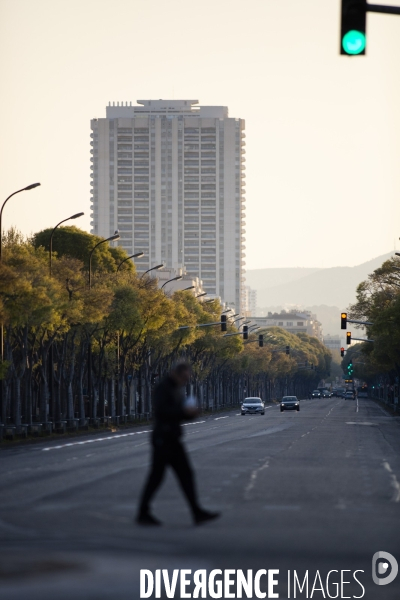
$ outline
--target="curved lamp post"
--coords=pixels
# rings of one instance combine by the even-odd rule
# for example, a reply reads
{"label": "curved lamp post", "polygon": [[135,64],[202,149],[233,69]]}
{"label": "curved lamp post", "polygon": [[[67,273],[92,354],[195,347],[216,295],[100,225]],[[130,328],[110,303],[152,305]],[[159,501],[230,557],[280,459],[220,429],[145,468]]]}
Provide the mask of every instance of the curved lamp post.
{"label": "curved lamp post", "polygon": [[112,236],[97,243],[90,252],[89,259],[89,289],[91,289],[91,266],[92,256],[95,249],[100,245],[109,241],[115,241],[119,239],[120,239],[120,235],[121,234],[117,233]]}
{"label": "curved lamp post", "polygon": [[[11,197],[23,191],[27,191],[35,188],[41,185],[40,183],[35,183],[18,190],[7,197],[5,201],[4,201],[0,210],[0,263],[2,260],[2,216],[5,205]],[[4,356],[4,328],[3,323],[1,323],[0,332],[1,359],[3,362]],[[2,385],[1,388],[1,394],[2,390]]]}
{"label": "curved lamp post", "polygon": [[167,281],[162,285],[160,289],[163,289],[164,287],[164,286],[173,281],[177,281],[183,279],[183,276],[181,275],[176,277],[175,277]]}
{"label": "curved lamp post", "polygon": [[[92,350],[90,337],[89,336],[88,349],[88,367],[87,371],[88,385],[88,393],[90,409],[90,416],[92,420],[96,419],[92,390]],[[89,291],[91,288],[91,266],[92,256],[95,249],[100,245],[109,241],[115,241],[121,238],[119,233],[115,233],[114,235],[97,243],[90,252],[89,259]]]}
{"label": "curved lamp post", "polygon": [[130,259],[144,256],[144,253],[142,252],[140,252],[133,255],[129,256],[122,261],[121,262],[118,266],[117,268],[117,272],[118,272],[122,264],[126,261]]}
{"label": "curved lamp post", "polygon": [[181,291],[185,291],[190,290],[195,288],[195,286],[193,285],[191,286],[190,286],[186,288],[185,288]]}
{"label": "curved lamp post", "polygon": [[207,295],[207,292],[206,292],[199,294],[195,296],[197,298]]}
{"label": "curved lamp post", "polygon": [[245,319],[245,317],[241,317],[239,318],[234,320],[232,323],[233,324],[237,322]]}
{"label": "curved lamp post", "polygon": [[159,264],[161,265],[158,265],[149,269],[142,274],[140,278],[143,278],[143,276],[151,271],[156,270],[158,270],[164,267],[164,264]]}
{"label": "curved lamp post", "polygon": [[56,229],[63,223],[69,220],[72,220],[80,217],[84,215],[84,211],[79,213],[75,214],[70,217],[63,220],[56,225],[52,231],[51,236],[50,234],[49,255],[49,265],[50,277],[52,277],[52,245],[53,235]]}
{"label": "curved lamp post", "polygon": [[40,183],[35,183],[18,190],[7,197],[5,201],[3,203],[0,212],[0,263],[2,259],[2,215],[4,207],[8,200],[13,196],[23,191],[27,191],[35,188],[41,185]]}

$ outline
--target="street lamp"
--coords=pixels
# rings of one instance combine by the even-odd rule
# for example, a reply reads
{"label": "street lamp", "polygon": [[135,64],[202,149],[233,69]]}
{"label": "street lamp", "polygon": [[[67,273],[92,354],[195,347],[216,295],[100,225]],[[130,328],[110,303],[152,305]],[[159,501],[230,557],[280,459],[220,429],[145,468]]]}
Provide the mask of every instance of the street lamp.
{"label": "street lamp", "polygon": [[235,319],[232,323],[232,324],[237,323],[235,322],[240,321],[244,319],[245,319],[245,317],[241,317],[237,319]]}
{"label": "street lamp", "polygon": [[[88,386],[88,393],[90,408],[91,419],[95,419],[96,415],[95,415],[93,398],[92,393],[92,350],[90,337],[89,336],[88,347],[88,366],[87,370]],[[114,235],[97,243],[90,252],[89,259],[89,291],[91,288],[91,266],[92,256],[95,249],[100,245],[109,241],[115,241],[121,238],[119,233],[115,233]]]}
{"label": "street lamp", "polygon": [[176,281],[183,279],[183,276],[181,275],[176,277],[175,277],[167,281],[162,285],[160,289],[163,289],[165,285],[167,285],[169,282]]}
{"label": "street lamp", "polygon": [[159,264],[161,265],[158,265],[149,269],[142,274],[140,278],[144,278],[142,277],[149,272],[154,270],[158,270],[164,267],[164,264]]}
{"label": "street lamp", "polygon": [[185,291],[190,290],[195,288],[195,286],[193,285],[191,286],[190,286],[186,288],[185,288],[181,291]]}
{"label": "street lamp", "polygon": [[109,241],[115,241],[119,239],[120,239],[120,235],[121,234],[117,233],[112,236],[106,239],[102,240],[95,245],[91,251],[89,257],[89,289],[91,289],[91,266],[92,256],[95,249],[100,245]]}
{"label": "street lamp", "polygon": [[230,308],[228,309],[227,309],[220,314],[224,314],[229,312],[233,310]]}
{"label": "street lamp", "polygon": [[55,231],[60,225],[66,221],[75,219],[80,217],[84,215],[84,214],[85,213],[81,212],[63,220],[56,225],[52,231],[51,236],[50,234],[49,255],[49,263],[50,277],[52,277],[52,245],[53,235]]}
{"label": "street lamp", "polygon": [[[4,207],[8,200],[13,196],[23,191],[27,191],[35,188],[41,185],[40,183],[34,183],[13,193],[7,197],[5,201],[4,201],[0,210],[0,262],[2,262],[2,215]],[[1,360],[4,361],[4,326],[1,322],[0,331],[0,336],[1,356]],[[1,393],[2,391],[2,385],[1,387]]]}
{"label": "street lamp", "polygon": [[207,295],[207,292],[206,292],[199,294],[195,296],[197,298]]}
{"label": "street lamp", "polygon": [[[0,212],[0,263],[2,260],[2,215],[4,207],[8,200],[13,196],[23,191],[27,191],[35,188],[41,185],[40,183],[34,183],[13,193],[7,197],[5,201],[3,203]],[[2,355],[3,357],[3,353],[2,351]]]}
{"label": "street lamp", "polygon": [[118,272],[122,264],[126,261],[130,259],[144,256],[144,253],[142,252],[140,252],[133,255],[129,256],[122,261],[121,262],[118,266],[117,268],[117,272]]}

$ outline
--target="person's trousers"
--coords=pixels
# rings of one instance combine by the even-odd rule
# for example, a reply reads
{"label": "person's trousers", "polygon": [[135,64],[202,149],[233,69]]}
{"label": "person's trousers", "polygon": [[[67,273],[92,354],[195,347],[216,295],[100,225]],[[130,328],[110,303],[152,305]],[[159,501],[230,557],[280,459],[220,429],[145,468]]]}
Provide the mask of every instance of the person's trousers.
{"label": "person's trousers", "polygon": [[168,441],[157,439],[153,441],[152,465],[142,494],[139,511],[140,514],[146,514],[149,510],[150,503],[157,490],[161,484],[165,473],[166,467],[170,466],[174,471],[182,489],[194,515],[200,511],[196,493],[193,472],[183,446],[179,440],[173,441]]}

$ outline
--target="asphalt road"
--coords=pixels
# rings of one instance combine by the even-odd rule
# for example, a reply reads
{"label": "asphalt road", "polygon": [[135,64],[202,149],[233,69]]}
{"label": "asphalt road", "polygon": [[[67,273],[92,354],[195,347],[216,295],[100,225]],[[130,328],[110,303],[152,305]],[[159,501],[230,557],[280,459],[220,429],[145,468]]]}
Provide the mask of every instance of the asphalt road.
{"label": "asphalt road", "polygon": [[[0,447],[0,600],[104,600],[139,599],[139,569],[207,569],[279,569],[279,598],[295,597],[287,592],[287,572],[295,570],[301,582],[308,570],[310,591],[318,570],[325,591],[296,592],[298,598],[327,598],[326,576],[332,569],[331,582],[340,580],[340,571],[344,569],[343,597],[362,597],[372,600],[400,599],[400,575],[389,585],[374,585],[371,575],[372,555],[378,551],[390,552],[400,562],[400,419],[391,417],[371,400],[350,401],[334,400],[302,400],[300,412],[280,412],[276,405],[268,406],[265,416],[240,416],[239,410],[199,419],[185,426],[185,441],[196,472],[198,488],[203,506],[223,512],[220,520],[195,528],[173,475],[169,473],[154,505],[154,512],[164,523],[163,528],[143,529],[133,523],[138,498],[149,463],[149,428],[144,427],[112,433],[13,447]],[[365,592],[352,576],[355,570]],[[265,577],[261,580],[263,589],[267,590]]]}

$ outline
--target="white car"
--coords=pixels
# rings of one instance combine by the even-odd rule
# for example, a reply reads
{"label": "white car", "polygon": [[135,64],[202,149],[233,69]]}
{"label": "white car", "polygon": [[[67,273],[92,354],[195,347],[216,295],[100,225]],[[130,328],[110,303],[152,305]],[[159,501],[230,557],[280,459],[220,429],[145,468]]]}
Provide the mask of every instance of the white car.
{"label": "white car", "polygon": [[265,415],[265,407],[264,403],[260,397],[249,397],[244,399],[241,408],[241,415],[244,416],[247,414],[258,414]]}

